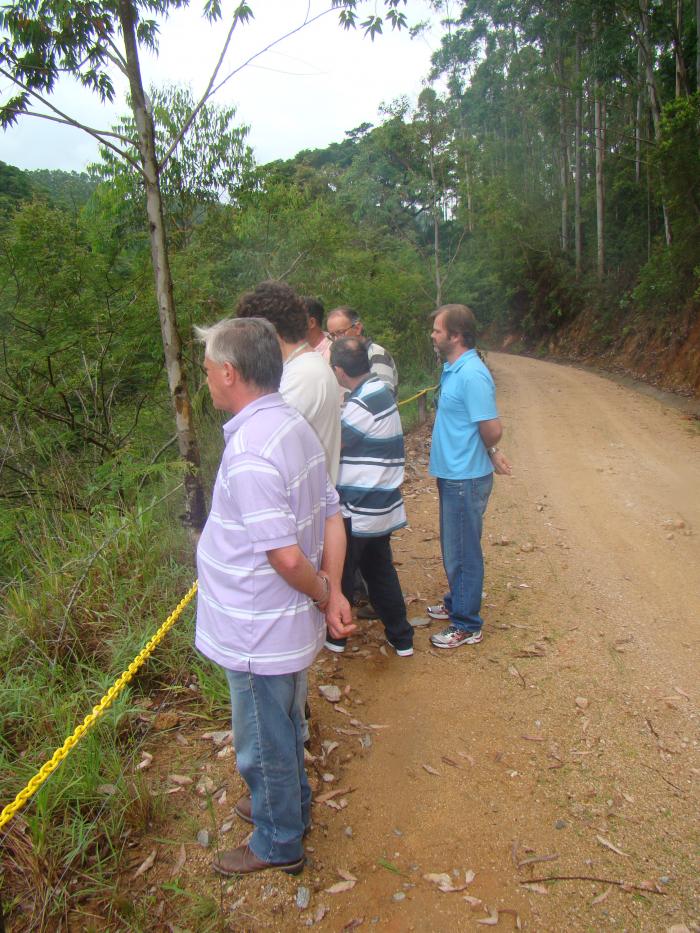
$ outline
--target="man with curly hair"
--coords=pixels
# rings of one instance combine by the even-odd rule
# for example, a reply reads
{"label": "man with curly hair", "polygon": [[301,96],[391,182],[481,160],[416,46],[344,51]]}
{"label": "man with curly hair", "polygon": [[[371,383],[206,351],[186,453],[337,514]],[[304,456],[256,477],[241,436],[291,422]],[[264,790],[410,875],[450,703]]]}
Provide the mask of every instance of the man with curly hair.
{"label": "man with curly hair", "polygon": [[268,320],[275,328],[283,357],[283,369],[280,392],[285,401],[299,412],[313,427],[325,451],[328,470],[334,485],[337,480],[340,451],[340,418],[337,383],[328,363],[310,347],[307,338],[308,321],[307,312],[302,300],[288,284],[276,281],[265,281],[240,298],[237,308],[237,317],[242,318],[258,317]]}

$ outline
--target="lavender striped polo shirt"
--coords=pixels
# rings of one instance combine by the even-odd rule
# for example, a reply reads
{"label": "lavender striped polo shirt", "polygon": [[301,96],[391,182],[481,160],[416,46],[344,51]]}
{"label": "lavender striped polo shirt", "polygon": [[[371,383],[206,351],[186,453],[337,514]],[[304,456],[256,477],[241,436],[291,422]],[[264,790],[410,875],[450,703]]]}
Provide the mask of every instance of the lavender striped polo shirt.
{"label": "lavender striped polo shirt", "polygon": [[337,493],[328,480],[325,455],[314,431],[297,411],[286,404],[277,392],[255,400],[224,425],[225,448],[215,484],[210,514],[199,542],[197,556],[199,583],[195,645],[203,654],[227,669],[270,675],[297,672],[309,666],[324,643],[325,621],[308,597],[291,588],[271,566],[265,552],[297,543],[315,568],[320,568],[325,520],[339,510]]}

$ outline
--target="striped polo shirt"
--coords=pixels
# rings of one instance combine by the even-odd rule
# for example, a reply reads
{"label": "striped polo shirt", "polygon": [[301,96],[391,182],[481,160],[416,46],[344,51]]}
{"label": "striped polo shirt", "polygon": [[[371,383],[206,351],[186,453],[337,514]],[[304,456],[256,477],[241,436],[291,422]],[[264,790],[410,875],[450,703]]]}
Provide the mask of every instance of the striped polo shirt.
{"label": "striped polo shirt", "polygon": [[403,481],[405,456],[402,428],[397,406],[390,389],[377,376],[371,375],[350,393],[341,415],[341,454],[338,487],[343,516],[351,518],[353,536],[370,537],[385,535],[407,524],[400,486]]}
{"label": "striped polo shirt", "polygon": [[338,497],[328,478],[324,451],[314,431],[297,411],[286,404],[277,392],[254,400],[224,426],[225,447],[214,489],[211,510],[197,549],[199,585],[195,645],[203,654],[227,669],[268,675],[298,672],[309,666],[324,643],[325,620],[308,597],[288,585],[269,563],[266,551],[297,544],[315,568],[320,567],[326,518],[338,512]]}

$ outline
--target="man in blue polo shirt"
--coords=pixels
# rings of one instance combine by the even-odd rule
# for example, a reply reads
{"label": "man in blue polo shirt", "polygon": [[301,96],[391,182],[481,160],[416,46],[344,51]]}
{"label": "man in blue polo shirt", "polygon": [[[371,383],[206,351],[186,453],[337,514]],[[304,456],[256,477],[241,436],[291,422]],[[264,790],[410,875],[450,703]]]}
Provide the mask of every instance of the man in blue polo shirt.
{"label": "man in blue polo shirt", "polygon": [[440,513],[440,537],[443,563],[449,587],[442,604],[428,607],[430,617],[449,622],[444,630],[432,636],[430,640],[435,647],[448,649],[481,642],[483,621],[480,614],[484,569],[481,539],[483,520],[493,483],[493,473],[511,474],[510,464],[496,446],[503,433],[496,405],[494,379],[476,352],[476,322],[473,312],[464,305],[451,304],[440,307],[433,315],[432,342],[445,361],[441,379],[439,403],[432,438],[429,473],[437,478]]}

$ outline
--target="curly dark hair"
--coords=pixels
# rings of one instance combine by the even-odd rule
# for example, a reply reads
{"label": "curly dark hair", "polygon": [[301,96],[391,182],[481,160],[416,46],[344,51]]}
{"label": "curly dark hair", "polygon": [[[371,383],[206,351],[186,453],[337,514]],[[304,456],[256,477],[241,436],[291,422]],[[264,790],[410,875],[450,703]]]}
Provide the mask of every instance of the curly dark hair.
{"label": "curly dark hair", "polygon": [[288,343],[297,343],[305,338],[308,326],[307,313],[302,300],[290,286],[283,282],[275,281],[265,281],[256,286],[255,290],[245,293],[239,300],[236,311],[238,318],[262,317],[272,323],[281,339]]}

